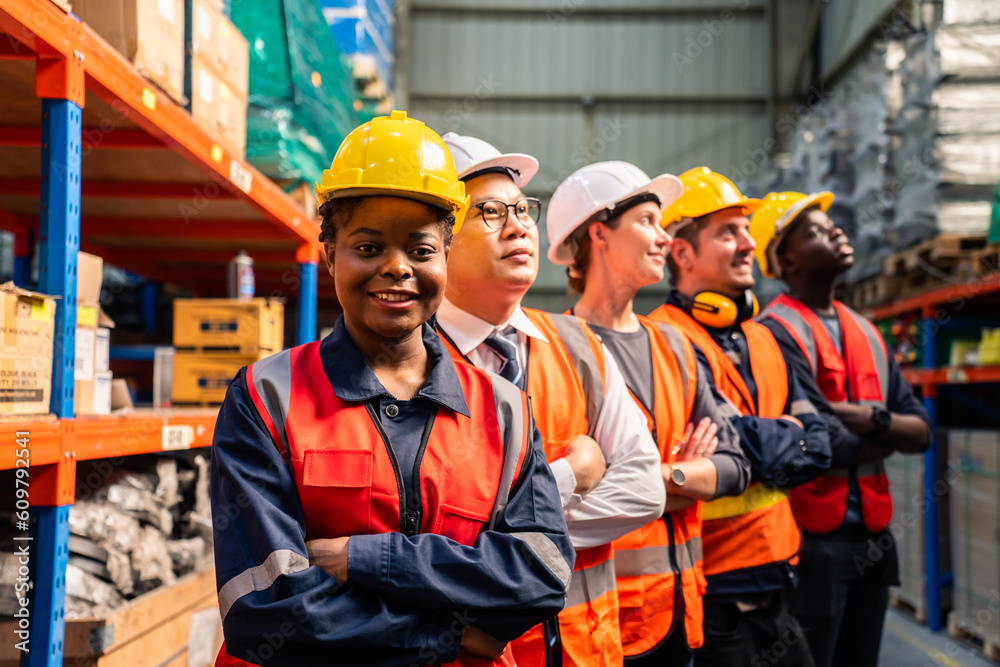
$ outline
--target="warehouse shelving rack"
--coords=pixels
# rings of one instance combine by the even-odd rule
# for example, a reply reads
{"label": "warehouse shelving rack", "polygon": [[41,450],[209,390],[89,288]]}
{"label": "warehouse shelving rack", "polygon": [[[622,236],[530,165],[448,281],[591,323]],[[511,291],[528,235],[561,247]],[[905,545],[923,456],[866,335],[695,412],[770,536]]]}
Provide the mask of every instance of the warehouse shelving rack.
{"label": "warehouse shelving rack", "polygon": [[[138,70],[86,25],[47,0],[0,0],[0,217],[0,228],[15,232],[15,248],[22,257],[30,234],[38,238],[39,290],[58,297],[50,416],[0,421],[0,469],[14,469],[18,434],[27,433],[30,455],[31,546],[31,652],[21,656],[21,664],[33,667],[62,665],[69,509],[74,499],[76,461],[211,445],[215,410],[141,411],[125,417],[73,417],[77,250],[86,250],[121,268],[203,292],[225,286],[225,262],[241,248],[255,256],[259,295],[298,296],[297,342],[315,339],[319,246],[317,223],[277,186],[203,129],[173,100],[142,77]],[[19,261],[19,274],[26,273],[23,256]],[[335,298],[327,287],[325,299]]]}
{"label": "warehouse shelving rack", "polygon": [[[946,385],[1000,383],[1000,366],[962,367],[939,366],[937,360],[938,333],[942,327],[964,322],[968,316],[984,310],[994,321],[1000,309],[1000,273],[993,272],[963,283],[943,287],[901,299],[893,303],[865,311],[865,315],[875,321],[915,313],[920,313],[922,368],[903,368],[903,375],[911,384],[921,388],[923,404],[930,418],[935,434],[938,425],[937,402],[939,386]],[[938,516],[939,500],[937,489],[938,444],[935,438],[924,457],[923,504],[925,515],[925,555],[927,574],[927,612],[928,626],[936,632],[944,627],[941,611],[941,589],[952,584],[951,572],[942,572],[938,540],[931,537],[939,534]]]}

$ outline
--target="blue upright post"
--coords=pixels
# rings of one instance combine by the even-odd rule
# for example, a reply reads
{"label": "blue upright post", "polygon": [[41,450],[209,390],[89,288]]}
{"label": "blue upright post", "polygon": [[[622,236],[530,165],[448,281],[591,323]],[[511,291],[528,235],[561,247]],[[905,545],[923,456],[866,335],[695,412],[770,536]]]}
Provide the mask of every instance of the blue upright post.
{"label": "blue upright post", "polygon": [[317,285],[317,264],[315,260],[310,262],[299,262],[299,270],[300,280],[297,325],[297,344],[303,344],[314,341],[316,337]]}
{"label": "blue upright post", "polygon": [[[931,388],[932,393],[924,391],[923,404],[931,422],[932,436],[930,447],[924,455],[924,463],[925,467],[923,485],[925,520],[925,548],[928,627],[935,632],[943,627],[941,616],[941,580],[938,533],[939,529],[938,512],[939,503],[937,483],[938,463],[938,444],[936,438],[937,427],[936,408],[936,398],[937,386]],[[936,326],[932,319],[926,311],[922,322],[923,328],[922,355],[924,368],[931,369],[937,367]]]}
{"label": "blue upright post", "polygon": [[[43,99],[40,234],[40,257],[39,290],[57,297],[51,397],[50,408],[60,419],[72,418],[74,414],[74,378],[77,270],[77,258],[80,242],[81,108],[74,102],[63,99]],[[65,586],[69,532],[68,522],[69,506],[32,506],[32,578],[33,582],[31,652],[22,656],[21,665],[29,667],[54,667],[62,665],[64,629]]]}

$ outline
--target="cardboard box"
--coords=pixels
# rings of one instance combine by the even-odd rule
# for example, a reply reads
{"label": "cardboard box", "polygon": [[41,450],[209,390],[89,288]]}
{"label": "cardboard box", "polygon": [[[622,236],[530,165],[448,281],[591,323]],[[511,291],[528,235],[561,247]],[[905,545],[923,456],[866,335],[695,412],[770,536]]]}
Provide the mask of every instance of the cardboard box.
{"label": "cardboard box", "polygon": [[[103,261],[101,257],[84,252],[79,252],[77,259],[77,300],[78,308],[84,306],[95,310],[95,316],[92,324],[96,326],[96,310],[99,306],[100,294],[103,281]],[[78,324],[81,319],[78,313]]]}
{"label": "cardboard box", "polygon": [[77,16],[95,30],[116,49],[135,65],[141,73],[179,103],[184,104],[184,0],[74,0],[74,9]]}
{"label": "cardboard box", "polygon": [[[884,460],[893,504],[893,518],[890,529],[896,541],[899,569],[900,587],[892,589],[893,595],[914,609],[916,619],[924,623],[927,617],[926,594],[927,573],[926,569],[924,480],[925,456],[895,454]],[[938,530],[939,562],[942,571],[949,571],[951,566],[949,535],[948,488],[940,488],[938,494]],[[942,446],[939,450],[938,474],[940,479],[947,479],[947,449]],[[944,606],[950,606],[950,591],[943,591]]]}
{"label": "cardboard box", "polygon": [[176,350],[172,347],[157,347],[154,351],[153,392],[153,408],[168,408],[172,406],[173,362]]}
{"label": "cardboard box", "polygon": [[228,84],[208,65],[200,58],[192,58],[191,65],[190,110],[193,119],[211,135],[219,139],[240,156],[245,155],[246,135],[247,98],[245,92],[237,91]]}
{"label": "cardboard box", "polygon": [[76,328],[75,335],[75,368],[74,379],[78,382],[93,381],[95,372],[97,327],[81,326]]}
{"label": "cardboard box", "polygon": [[108,415],[111,411],[111,401],[113,376],[111,371],[95,372],[93,380],[75,382],[75,411],[77,415]]}
{"label": "cardboard box", "polygon": [[1000,514],[998,502],[1000,480],[1000,431],[956,430],[949,431],[948,440],[952,560],[954,579],[953,589],[954,603],[949,622],[992,644],[1000,644],[1000,616],[994,611],[1000,603]]}
{"label": "cardboard box", "polygon": [[228,387],[241,368],[270,355],[262,354],[249,356],[237,354],[217,354],[179,351],[174,355],[173,368],[172,403],[221,404],[225,397]]}
{"label": "cardboard box", "polygon": [[98,372],[110,371],[110,328],[101,327],[96,330],[95,353],[94,369]]}
{"label": "cardboard box", "polygon": [[49,413],[53,359],[55,314],[56,305],[53,297],[20,289],[10,283],[0,285],[0,381],[0,415]]}
{"label": "cardboard box", "polygon": [[112,411],[116,412],[120,410],[131,411],[134,407],[129,388],[126,380],[121,378],[116,379],[112,379],[111,385],[110,406]]}
{"label": "cardboard box", "polygon": [[223,13],[217,3],[207,0],[185,0],[186,24],[186,45],[187,53],[190,58],[198,58],[211,69],[240,96],[246,98],[248,90],[249,72],[249,54],[248,43],[236,26]]}
{"label": "cardboard box", "polygon": [[284,339],[283,316],[283,303],[272,299],[257,298],[247,301],[232,299],[178,299],[174,301],[174,347],[196,349],[205,352],[229,352],[249,356],[274,353],[282,349]]}

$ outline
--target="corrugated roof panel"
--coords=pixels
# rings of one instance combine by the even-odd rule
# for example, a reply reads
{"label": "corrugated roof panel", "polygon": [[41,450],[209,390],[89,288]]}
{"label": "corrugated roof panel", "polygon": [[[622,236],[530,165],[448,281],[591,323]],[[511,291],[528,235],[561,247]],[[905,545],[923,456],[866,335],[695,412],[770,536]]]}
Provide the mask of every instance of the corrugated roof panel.
{"label": "corrugated roof panel", "polygon": [[765,20],[762,13],[735,15],[729,24],[701,13],[677,15],[574,16],[556,25],[541,15],[413,12],[413,60],[410,95],[469,92],[486,81],[497,81],[500,94],[572,94],[645,93],[657,95],[704,95],[716,93],[762,95],[768,93],[769,79]]}
{"label": "corrugated roof panel", "polygon": [[[837,2],[830,2],[824,5],[820,26],[821,71],[825,77],[847,57],[880,22],[889,10],[896,4],[897,0],[841,0]],[[889,16],[887,22],[891,24],[893,16]]]}

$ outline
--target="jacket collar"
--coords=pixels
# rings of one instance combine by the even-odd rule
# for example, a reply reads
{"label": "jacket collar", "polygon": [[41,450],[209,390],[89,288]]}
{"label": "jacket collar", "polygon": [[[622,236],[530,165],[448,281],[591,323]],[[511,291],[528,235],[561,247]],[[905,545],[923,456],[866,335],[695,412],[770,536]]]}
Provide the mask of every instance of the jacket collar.
{"label": "jacket collar", "polygon": [[[376,398],[395,399],[385,388],[364,359],[347,331],[342,316],[337,321],[333,330],[320,344],[320,355],[325,372],[337,397],[345,401],[363,402]],[[426,399],[468,417],[471,415],[451,357],[446,351],[439,336],[430,323],[425,323],[422,327],[422,340],[433,364],[433,369],[424,384],[414,398]]]}

